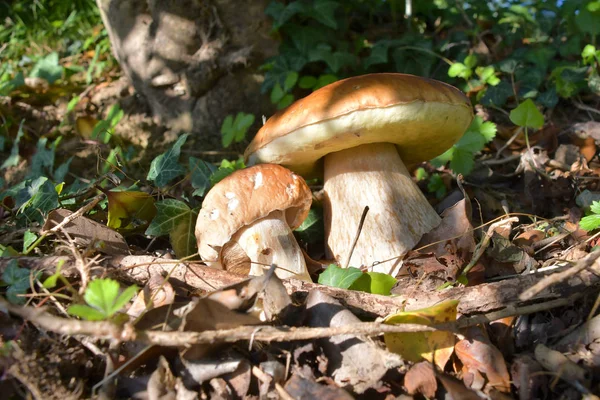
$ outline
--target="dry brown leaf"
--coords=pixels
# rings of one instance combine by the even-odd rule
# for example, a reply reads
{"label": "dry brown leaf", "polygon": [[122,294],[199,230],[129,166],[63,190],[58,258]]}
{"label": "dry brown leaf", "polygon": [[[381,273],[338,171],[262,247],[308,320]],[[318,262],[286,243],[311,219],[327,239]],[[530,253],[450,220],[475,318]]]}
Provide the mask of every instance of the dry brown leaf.
{"label": "dry brown leaf", "polygon": [[[125,240],[122,235],[104,225],[83,216],[80,216],[67,224],[56,233],[65,237],[65,233],[74,240],[77,245],[86,247],[92,245],[100,252],[111,255],[124,255],[129,254],[129,248]],[[59,224],[66,218],[73,214],[71,211],[64,209],[58,209],[50,212],[42,229],[46,232]]]}
{"label": "dry brown leaf", "polygon": [[137,295],[127,312],[127,314],[135,318],[142,314],[144,312],[151,309],[174,303],[175,293],[173,288],[169,282],[165,280],[165,278],[160,275],[155,274],[148,280],[142,290]]}
{"label": "dry brown leaf", "polygon": [[334,386],[322,385],[311,379],[305,378],[295,373],[287,382],[283,389],[294,399],[309,399],[332,400],[353,400],[352,396],[342,389]]}
{"label": "dry brown leaf", "polygon": [[420,393],[427,398],[434,398],[437,390],[437,383],[434,369],[431,363],[424,361],[413,365],[406,373],[404,379],[404,386],[409,394],[412,395]]}
{"label": "dry brown leaf", "polygon": [[[480,373],[485,374],[490,386],[491,386],[502,392],[510,392],[510,378],[503,355],[489,340],[482,329],[478,327],[468,328],[466,334],[467,338],[460,341],[455,345],[455,352],[458,357],[467,371],[475,377]],[[486,390],[491,389],[486,386]]]}
{"label": "dry brown leaf", "polygon": [[481,397],[474,391],[466,387],[464,383],[453,377],[447,374],[443,373],[436,373],[436,376],[441,383],[452,399],[469,400],[481,400]]}

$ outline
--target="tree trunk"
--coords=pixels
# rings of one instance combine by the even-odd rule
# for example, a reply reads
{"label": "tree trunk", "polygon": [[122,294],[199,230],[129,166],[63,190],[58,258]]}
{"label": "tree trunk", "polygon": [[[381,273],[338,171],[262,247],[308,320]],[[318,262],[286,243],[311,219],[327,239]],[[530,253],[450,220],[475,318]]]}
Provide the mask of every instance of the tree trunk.
{"label": "tree trunk", "polygon": [[220,142],[219,137],[220,126],[225,116],[242,111],[255,114],[257,127],[262,114],[269,115],[272,109],[267,97],[259,95],[262,77],[256,69],[266,58],[275,55],[277,44],[269,35],[270,25],[263,12],[268,0],[255,0],[246,2],[228,0],[97,0],[103,20],[109,34],[115,56],[138,94],[144,97],[153,115],[159,118],[160,122],[174,129],[202,134],[204,138],[200,142],[216,145]]}

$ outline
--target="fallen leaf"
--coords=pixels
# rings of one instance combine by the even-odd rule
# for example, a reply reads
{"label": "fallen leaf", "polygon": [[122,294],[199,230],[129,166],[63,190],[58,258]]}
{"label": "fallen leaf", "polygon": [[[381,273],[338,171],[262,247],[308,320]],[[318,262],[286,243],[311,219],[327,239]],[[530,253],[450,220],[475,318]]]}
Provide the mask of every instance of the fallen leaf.
{"label": "fallen leaf", "polygon": [[154,198],[147,193],[139,191],[110,191],[106,193],[108,200],[108,221],[107,225],[111,228],[127,231],[136,231],[145,229],[157,213]]}
{"label": "fallen leaf", "polygon": [[[384,338],[387,348],[391,351],[400,355],[407,361],[418,362],[424,360],[435,363],[442,371],[453,352],[455,340],[454,333],[440,331],[438,332],[396,333],[388,333],[384,334]],[[413,311],[401,312],[386,317],[383,322],[387,324],[412,323],[424,325],[432,325],[438,323],[447,322],[456,320],[458,300],[448,300],[428,308]]]}
{"label": "fallen leaf", "polygon": [[437,383],[434,370],[432,364],[426,361],[424,361],[413,365],[406,373],[404,379],[404,385],[409,395],[421,394],[427,398],[434,398],[437,390]]}
{"label": "fallen leaf", "polygon": [[436,376],[442,384],[444,388],[452,399],[469,400],[481,400],[481,397],[474,391],[466,387],[464,383],[453,377],[447,374],[443,373],[436,373]]}
{"label": "fallen leaf", "polygon": [[[381,348],[368,338],[349,334],[347,335],[338,335],[318,341],[327,357],[327,376],[331,376],[340,387],[347,387],[357,394],[363,394],[366,390],[381,387],[381,379],[389,370],[403,364],[399,357]],[[306,303],[308,325],[314,327],[337,327],[355,324],[361,321],[356,316],[342,306],[338,301],[318,290],[313,290],[309,293]]]}
{"label": "fallen leaf", "polygon": [[[75,241],[76,244],[83,247],[87,247],[92,245],[100,252],[111,255],[122,255],[129,254],[129,247],[122,235],[106,226],[83,216],[80,216],[69,222],[61,229],[57,231],[57,235],[66,238],[66,234]],[[59,224],[66,218],[73,214],[71,211],[64,209],[58,209],[50,212],[43,226],[42,230],[47,231]]]}
{"label": "fallen leaf", "polygon": [[174,303],[175,293],[173,288],[169,282],[163,277],[155,274],[148,280],[143,288],[138,293],[132,304],[126,313],[134,318],[149,310]]}
{"label": "fallen leaf", "polygon": [[287,382],[283,389],[294,399],[309,399],[332,400],[351,400],[354,398],[351,395],[342,389],[331,385],[323,385],[316,382],[312,379],[302,377],[295,373]]}
{"label": "fallen leaf", "polygon": [[76,119],[75,124],[75,129],[78,135],[86,139],[90,139],[95,127],[98,122],[97,119],[90,116],[81,116]]}
{"label": "fallen leaf", "polygon": [[[466,339],[460,340],[455,346],[455,353],[461,361],[464,367],[464,371],[463,376],[470,374],[475,375],[478,373],[485,375],[490,386],[502,392],[510,392],[510,378],[503,355],[489,340],[480,327],[472,327],[467,330],[466,335]],[[486,386],[485,391],[489,391],[490,387]]]}

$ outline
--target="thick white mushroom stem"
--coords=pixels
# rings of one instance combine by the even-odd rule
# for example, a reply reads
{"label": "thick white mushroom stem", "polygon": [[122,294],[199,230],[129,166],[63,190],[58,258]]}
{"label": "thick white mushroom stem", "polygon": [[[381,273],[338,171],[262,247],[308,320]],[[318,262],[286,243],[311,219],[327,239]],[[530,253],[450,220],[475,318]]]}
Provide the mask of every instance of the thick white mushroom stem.
{"label": "thick white mushroom stem", "polygon": [[[292,232],[287,223],[283,211],[275,211],[251,224],[240,229],[232,238],[245,252],[252,262],[249,275],[263,275],[269,265],[275,263],[278,267],[276,271],[277,276],[283,279],[288,278],[294,278],[312,282],[308,272],[303,254],[295,239]],[[267,264],[266,266],[255,263]]]}
{"label": "thick white mushroom stem", "polygon": [[[363,145],[327,155],[324,161],[324,187],[325,197],[324,212],[328,257],[337,259],[341,265],[345,265],[356,233],[360,218],[365,206],[370,206],[363,227],[349,264],[356,267],[365,266],[369,267],[375,263],[404,255],[419,241],[423,234],[428,232],[442,221],[418,187],[412,180],[394,145],[385,143]],[[375,265],[371,270],[394,275],[399,271],[401,264],[398,259],[393,261]]]}

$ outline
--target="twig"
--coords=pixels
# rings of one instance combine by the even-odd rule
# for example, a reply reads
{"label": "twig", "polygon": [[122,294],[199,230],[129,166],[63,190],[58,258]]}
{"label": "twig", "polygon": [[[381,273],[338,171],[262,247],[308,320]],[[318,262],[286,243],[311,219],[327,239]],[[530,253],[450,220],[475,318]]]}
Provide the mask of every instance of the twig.
{"label": "twig", "polygon": [[361,233],[364,223],[367,214],[369,210],[369,206],[365,206],[360,219],[356,234],[352,243],[348,256],[347,260],[345,264],[344,268],[348,268],[349,267],[351,258]]}
{"label": "twig", "polygon": [[519,127],[511,137],[507,141],[497,152],[495,158],[498,159],[503,151],[515,140],[520,134],[523,130],[523,128]]}
{"label": "twig", "polygon": [[264,342],[284,342],[316,339],[348,334],[356,335],[377,336],[385,333],[428,332],[440,330],[455,332],[462,328],[488,322],[509,316],[528,314],[570,304],[574,298],[565,298],[518,308],[513,308],[478,316],[466,318],[451,322],[430,326],[411,324],[388,325],[377,322],[366,322],[336,327],[317,327],[241,326],[233,329],[211,330],[202,332],[152,331],[137,330],[129,324],[121,326],[106,321],[94,322],[63,318],[51,315],[40,309],[12,305],[0,297],[0,306],[4,307],[11,313],[27,319],[43,328],[60,334],[93,336],[99,339],[109,339],[119,341],[137,341],[145,344],[167,346],[187,346],[195,344],[231,343],[253,339]]}
{"label": "twig", "polygon": [[519,297],[520,300],[525,301],[529,300],[549,287],[557,283],[564,281],[595,264],[595,263],[600,257],[600,251],[595,251],[579,261],[572,267],[564,271],[547,276],[523,292]]}
{"label": "twig", "polygon": [[578,108],[585,111],[597,114],[600,114],[600,110],[598,110],[592,107],[586,105],[577,101],[574,101],[573,99],[573,104]]}

